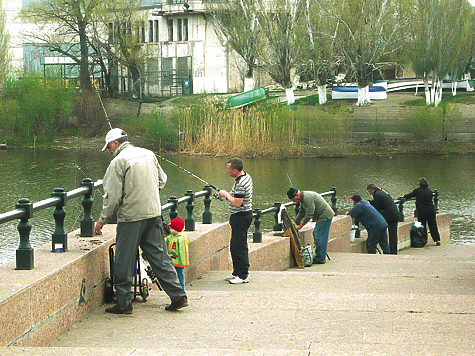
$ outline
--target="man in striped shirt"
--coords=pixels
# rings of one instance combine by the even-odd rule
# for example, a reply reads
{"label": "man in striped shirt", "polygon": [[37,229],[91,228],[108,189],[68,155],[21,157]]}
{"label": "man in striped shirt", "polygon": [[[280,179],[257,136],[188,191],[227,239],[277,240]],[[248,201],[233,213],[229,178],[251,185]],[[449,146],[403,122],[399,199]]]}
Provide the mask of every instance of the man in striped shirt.
{"label": "man in striped shirt", "polygon": [[235,178],[235,182],[231,192],[220,190],[219,195],[225,198],[229,201],[230,218],[229,222],[231,227],[230,251],[233,263],[233,274],[224,278],[232,284],[237,284],[248,283],[249,265],[247,233],[252,221],[252,202],[253,184],[251,176],[243,171],[243,163],[241,159],[233,158],[228,161],[227,166],[227,171],[231,177]]}

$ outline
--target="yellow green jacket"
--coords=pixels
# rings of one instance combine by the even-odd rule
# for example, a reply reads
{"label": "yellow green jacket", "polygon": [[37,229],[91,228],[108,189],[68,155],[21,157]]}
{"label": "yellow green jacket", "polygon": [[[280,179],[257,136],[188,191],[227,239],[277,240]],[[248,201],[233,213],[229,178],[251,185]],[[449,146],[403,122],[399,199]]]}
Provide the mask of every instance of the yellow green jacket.
{"label": "yellow green jacket", "polygon": [[176,235],[171,234],[164,239],[167,245],[169,254],[172,259],[174,266],[179,267],[189,267],[188,246],[189,240],[184,234],[180,233]]}

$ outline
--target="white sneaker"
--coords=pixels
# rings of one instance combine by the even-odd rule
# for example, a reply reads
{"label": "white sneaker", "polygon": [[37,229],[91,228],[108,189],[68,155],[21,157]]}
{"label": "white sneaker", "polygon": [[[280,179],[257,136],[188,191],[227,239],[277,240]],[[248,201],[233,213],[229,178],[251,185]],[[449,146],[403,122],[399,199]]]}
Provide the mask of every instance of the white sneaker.
{"label": "white sneaker", "polygon": [[244,279],[241,279],[241,278],[237,276],[233,279],[229,280],[229,283],[234,284],[238,284],[249,283],[249,279],[248,278]]}
{"label": "white sneaker", "polygon": [[225,281],[229,281],[234,279],[237,277],[233,275],[230,275],[225,277]]}

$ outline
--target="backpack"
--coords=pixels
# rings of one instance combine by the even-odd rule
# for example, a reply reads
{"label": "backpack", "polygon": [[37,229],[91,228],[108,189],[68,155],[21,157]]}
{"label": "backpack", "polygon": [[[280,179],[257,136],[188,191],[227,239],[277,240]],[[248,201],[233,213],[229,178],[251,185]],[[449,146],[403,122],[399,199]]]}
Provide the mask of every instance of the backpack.
{"label": "backpack", "polygon": [[410,233],[411,247],[420,248],[424,247],[427,243],[428,239],[427,238],[427,233],[426,235],[424,226],[416,226],[414,222],[413,221],[412,226]]}
{"label": "backpack", "polygon": [[300,254],[304,265],[305,267],[309,267],[312,266],[313,263],[314,253],[312,245],[308,244],[308,245],[302,247]]}

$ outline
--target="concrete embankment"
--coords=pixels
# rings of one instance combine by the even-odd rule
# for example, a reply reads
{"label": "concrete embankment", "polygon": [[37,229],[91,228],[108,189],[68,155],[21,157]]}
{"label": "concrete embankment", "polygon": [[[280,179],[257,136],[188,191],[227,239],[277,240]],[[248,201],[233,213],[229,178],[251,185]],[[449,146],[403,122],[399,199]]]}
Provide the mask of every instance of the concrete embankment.
{"label": "concrete embankment", "polygon": [[[35,251],[35,269],[30,271],[14,271],[14,262],[0,266],[0,306],[1,346],[15,346],[1,349],[0,353],[21,351],[25,347],[48,346],[69,328],[76,329],[86,324],[78,322],[89,314],[101,316],[104,311],[96,309],[101,305],[104,288],[104,280],[109,274],[108,246],[114,241],[114,226],[106,226],[102,237],[80,238],[76,232],[69,235],[69,251],[65,253],[51,253],[48,245]],[[297,304],[299,309],[307,303],[305,295],[300,289],[304,286],[290,281],[288,277],[270,271],[284,271],[294,266],[288,237],[265,235],[261,244],[250,244],[250,255],[252,275],[250,284],[253,292],[243,297],[248,301],[242,305],[235,305],[240,312],[232,310],[234,299],[220,299],[224,296],[232,296],[236,290],[209,291],[207,302],[225,303],[231,309],[226,312],[247,314],[246,309],[239,309],[256,299],[255,303],[265,310],[275,307],[267,298],[261,299],[272,287],[274,277],[277,284],[290,283],[297,292],[295,299],[289,294],[289,300],[280,302],[291,307],[282,318],[291,320]],[[191,240],[190,247],[191,265],[187,272],[191,306],[202,298],[193,292],[194,288],[211,275],[213,280],[212,285],[222,284],[221,278],[232,268],[228,249],[230,232],[228,223],[210,225],[196,224],[197,231],[187,233]],[[336,216],[332,225],[329,252],[332,260],[317,271],[332,272],[332,267],[344,261],[351,264],[360,259],[363,254],[340,254],[344,252],[359,252],[364,250],[364,235],[354,243],[349,242],[351,219],[347,216]],[[139,304],[137,314],[144,313],[148,311],[164,313],[163,307],[168,301],[164,294],[153,291],[148,303]],[[174,323],[175,317],[165,313],[164,318],[157,316],[164,324],[149,329],[149,321],[143,320],[142,331],[151,330],[155,336]],[[438,219],[443,244],[449,243],[451,215],[439,214]],[[412,218],[407,218],[405,222],[400,224],[400,248],[407,246]],[[103,338],[117,339],[112,335],[121,330],[98,323],[97,328],[112,333],[98,338],[98,342],[103,342]],[[315,316],[304,318],[297,317],[298,324],[313,329]],[[303,287],[314,298],[318,298],[319,293],[325,290],[326,286],[322,285],[315,289],[308,286]],[[311,225],[302,233],[306,243],[311,241]],[[392,261],[400,256],[365,257],[377,264],[376,258],[387,258]],[[231,323],[228,327],[233,328],[232,319],[225,317],[221,323],[224,331],[226,323]],[[197,322],[189,320],[195,328],[200,328],[199,323],[208,323],[198,318]],[[218,309],[211,312],[215,316],[207,322],[216,323]],[[261,339],[258,344],[264,346],[271,338],[265,342]],[[268,279],[259,293],[260,284]],[[100,322],[114,320],[109,316]],[[275,325],[276,320],[269,320],[270,326]],[[130,325],[133,336],[135,326]],[[437,251],[436,247],[427,247],[431,250]],[[132,344],[127,341],[126,350]],[[142,347],[141,342],[133,347]],[[260,330],[260,338],[265,330]],[[213,347],[204,343],[203,347]],[[252,312],[248,317],[253,320]],[[209,273],[218,270],[222,272]],[[149,340],[144,342],[151,345]]]}

